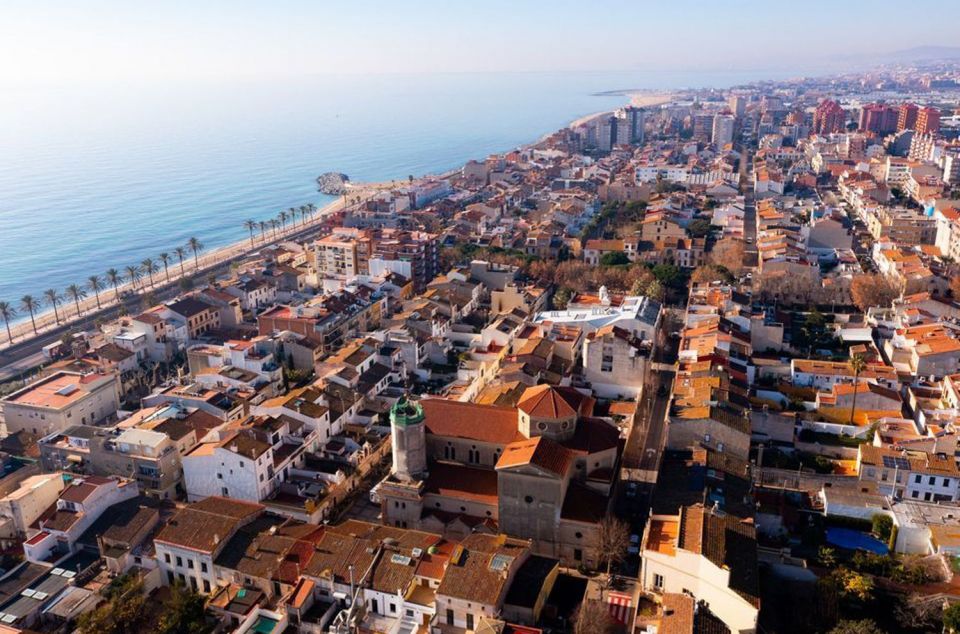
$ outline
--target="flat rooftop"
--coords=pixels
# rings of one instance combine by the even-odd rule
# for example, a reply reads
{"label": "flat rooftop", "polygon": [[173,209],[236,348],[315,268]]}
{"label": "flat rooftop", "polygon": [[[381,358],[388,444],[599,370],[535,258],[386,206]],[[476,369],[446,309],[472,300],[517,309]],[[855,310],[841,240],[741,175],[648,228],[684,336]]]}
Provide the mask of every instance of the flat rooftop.
{"label": "flat rooftop", "polygon": [[82,375],[74,373],[58,372],[26,387],[7,398],[6,402],[30,406],[61,409],[83,398],[88,392],[80,386],[94,382],[104,375]]}
{"label": "flat rooftop", "polygon": [[646,548],[662,554],[674,556],[676,552],[676,548],[679,532],[679,521],[675,520],[651,520]]}

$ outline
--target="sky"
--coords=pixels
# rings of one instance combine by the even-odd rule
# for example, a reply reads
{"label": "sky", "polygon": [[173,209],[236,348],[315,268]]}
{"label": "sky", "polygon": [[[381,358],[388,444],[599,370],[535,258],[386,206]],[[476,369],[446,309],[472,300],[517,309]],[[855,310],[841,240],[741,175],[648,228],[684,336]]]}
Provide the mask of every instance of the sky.
{"label": "sky", "polygon": [[166,0],[159,2],[120,0],[0,0],[0,84],[103,81],[273,77],[322,73],[398,73],[631,70],[806,70],[821,68],[843,56],[955,43],[956,19],[917,19],[918,16],[955,16],[957,0],[911,0],[908,20],[903,20],[903,0],[807,0],[801,3],[778,0],[629,0],[489,0],[465,2],[458,0],[349,0],[335,1]]}

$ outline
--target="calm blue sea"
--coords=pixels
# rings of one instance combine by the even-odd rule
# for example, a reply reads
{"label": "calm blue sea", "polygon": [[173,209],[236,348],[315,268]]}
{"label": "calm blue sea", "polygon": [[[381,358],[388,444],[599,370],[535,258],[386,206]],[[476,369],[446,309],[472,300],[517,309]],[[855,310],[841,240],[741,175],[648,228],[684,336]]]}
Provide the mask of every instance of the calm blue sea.
{"label": "calm blue sea", "polygon": [[375,181],[438,172],[531,141],[577,117],[626,103],[625,96],[593,96],[595,92],[633,88],[722,87],[759,78],[734,74],[622,73],[549,73],[358,76],[319,76],[271,81],[66,86],[54,89],[6,87],[0,93],[0,299],[17,304],[22,295],[83,282],[88,275],[139,262],[182,244],[195,235],[210,249],[245,237],[242,220],[273,218],[279,210],[311,202],[321,206],[329,200],[315,191],[314,177],[326,171],[343,171],[356,181]]}

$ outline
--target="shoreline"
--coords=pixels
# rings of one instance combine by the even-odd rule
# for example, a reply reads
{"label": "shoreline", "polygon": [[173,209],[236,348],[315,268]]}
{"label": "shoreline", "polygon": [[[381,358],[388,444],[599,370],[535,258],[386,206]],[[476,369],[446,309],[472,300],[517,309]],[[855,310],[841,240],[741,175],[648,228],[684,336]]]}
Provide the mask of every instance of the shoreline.
{"label": "shoreline", "polygon": [[[9,326],[14,339],[8,341],[5,327],[0,323],[0,352],[27,342],[52,328],[64,327],[123,302],[126,293],[132,291],[140,297],[181,279],[195,277],[204,270],[230,260],[242,257],[273,244],[280,243],[321,222],[327,217],[342,210],[347,193],[362,195],[372,188],[374,192],[406,184],[407,179],[397,179],[372,183],[347,182],[348,192],[318,209],[311,219],[298,225],[289,224],[273,238],[268,231],[266,239],[258,237],[256,231],[252,246],[249,237],[200,253],[197,265],[189,252],[183,261],[183,274],[179,260],[169,263],[169,281],[162,268],[154,275],[153,285],[144,277],[135,288],[128,281],[118,285],[119,297],[112,286],[106,286],[100,293],[100,309],[94,295],[90,294],[80,301],[80,315],[75,303],[65,296],[59,307],[61,318],[58,324],[51,307],[35,314],[36,330],[34,334],[29,313],[25,313],[17,301],[10,302],[18,313]],[[534,141],[518,145],[513,149],[527,149],[535,147],[561,129],[576,127],[613,111],[605,110],[579,117],[560,128],[549,131]],[[622,95],[630,99],[629,103],[636,106],[638,94],[648,94],[646,105],[651,106],[665,103],[673,98],[675,94],[660,91],[650,94],[623,90]],[[462,164],[435,174],[421,174],[417,179],[450,178],[462,169]],[[42,301],[43,297],[41,292],[34,297]]]}

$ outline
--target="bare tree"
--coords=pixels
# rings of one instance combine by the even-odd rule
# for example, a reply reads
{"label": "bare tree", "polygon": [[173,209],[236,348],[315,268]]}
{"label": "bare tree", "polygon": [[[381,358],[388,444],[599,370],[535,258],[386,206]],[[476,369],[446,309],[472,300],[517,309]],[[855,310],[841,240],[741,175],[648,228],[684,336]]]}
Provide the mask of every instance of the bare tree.
{"label": "bare tree", "polygon": [[611,615],[607,606],[601,601],[585,598],[576,611],[573,619],[574,627],[574,634],[613,634],[620,631],[617,623]]}
{"label": "bare tree", "polygon": [[609,575],[612,565],[623,560],[629,545],[629,527],[625,522],[611,515],[607,515],[600,524],[598,539],[598,552],[600,560],[605,566],[607,575]]}
{"label": "bare tree", "polygon": [[709,263],[724,267],[734,275],[739,275],[743,267],[743,261],[745,253],[745,244],[742,240],[732,237],[726,237],[717,241],[709,253]]}

